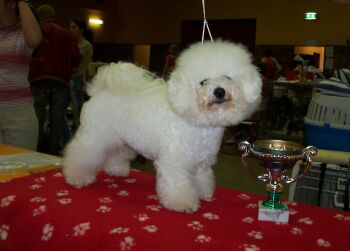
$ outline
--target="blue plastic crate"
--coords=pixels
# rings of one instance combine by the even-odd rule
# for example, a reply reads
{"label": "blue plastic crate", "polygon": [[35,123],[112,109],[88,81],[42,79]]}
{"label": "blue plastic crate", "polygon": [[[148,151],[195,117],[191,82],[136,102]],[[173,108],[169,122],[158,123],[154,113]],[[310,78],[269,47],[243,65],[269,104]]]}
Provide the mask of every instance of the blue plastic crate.
{"label": "blue plastic crate", "polygon": [[307,145],[312,145],[318,148],[323,149],[342,151],[350,151],[350,130],[337,128],[333,128],[328,124],[325,123],[321,126],[315,125],[305,121],[304,126],[305,124],[305,129],[306,139]]}

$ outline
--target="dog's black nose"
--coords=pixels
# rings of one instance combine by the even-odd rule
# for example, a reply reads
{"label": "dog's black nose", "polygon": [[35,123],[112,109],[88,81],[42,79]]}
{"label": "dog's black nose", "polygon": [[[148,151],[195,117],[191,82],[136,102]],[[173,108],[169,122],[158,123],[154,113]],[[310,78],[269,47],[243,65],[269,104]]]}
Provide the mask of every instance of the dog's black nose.
{"label": "dog's black nose", "polygon": [[217,87],[216,89],[215,87],[214,93],[215,97],[219,99],[223,99],[225,96],[225,89],[221,88],[222,87]]}

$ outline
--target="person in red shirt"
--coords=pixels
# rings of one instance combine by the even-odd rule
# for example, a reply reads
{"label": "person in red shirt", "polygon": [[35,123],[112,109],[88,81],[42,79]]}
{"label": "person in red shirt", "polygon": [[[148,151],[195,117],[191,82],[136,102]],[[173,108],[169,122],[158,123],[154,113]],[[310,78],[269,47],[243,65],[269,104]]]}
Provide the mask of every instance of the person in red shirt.
{"label": "person in red shirt", "polygon": [[[32,89],[35,109],[39,124],[38,151],[52,154],[59,155],[62,147],[62,142],[64,139],[64,127],[67,126],[65,116],[67,104],[67,96],[69,99],[69,83],[74,69],[79,65],[80,59],[80,55],[78,47],[68,30],[59,25],[55,21],[55,10],[49,5],[41,5],[37,11],[44,38],[40,46],[34,51],[30,66],[29,75],[29,79]],[[48,145],[46,145],[45,132],[46,110],[47,104],[49,107],[49,124]]]}
{"label": "person in red shirt", "polygon": [[276,58],[272,56],[272,52],[271,49],[267,49],[264,56],[261,60],[261,64],[264,65],[264,77],[266,77],[268,79],[273,79],[271,80],[277,79],[279,74],[282,69],[281,65],[279,63]]}

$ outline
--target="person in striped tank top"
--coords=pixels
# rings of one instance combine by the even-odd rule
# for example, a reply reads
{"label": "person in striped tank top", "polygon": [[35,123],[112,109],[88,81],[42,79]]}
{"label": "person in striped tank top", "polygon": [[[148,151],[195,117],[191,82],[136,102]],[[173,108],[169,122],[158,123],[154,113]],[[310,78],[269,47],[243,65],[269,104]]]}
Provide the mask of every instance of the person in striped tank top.
{"label": "person in striped tank top", "polygon": [[38,124],[34,109],[32,96],[30,86],[28,80],[28,73],[32,50],[40,45],[42,39],[42,35],[40,27],[29,3],[25,1],[9,0],[0,0],[0,144],[6,144],[18,147],[35,150],[37,141],[38,129]]}

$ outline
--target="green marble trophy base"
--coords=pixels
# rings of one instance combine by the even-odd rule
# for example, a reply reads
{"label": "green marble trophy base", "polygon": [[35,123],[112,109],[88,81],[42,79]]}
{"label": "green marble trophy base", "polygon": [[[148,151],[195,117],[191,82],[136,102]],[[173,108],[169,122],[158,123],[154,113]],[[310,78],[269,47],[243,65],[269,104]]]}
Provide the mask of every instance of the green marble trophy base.
{"label": "green marble trophy base", "polygon": [[[252,145],[247,141],[243,141],[238,145],[239,150],[243,152],[242,157],[242,161],[244,165],[255,178],[266,183],[265,189],[268,194],[267,200],[263,201],[259,201],[259,215],[258,219],[262,221],[270,221],[287,223],[289,219],[289,212],[286,203],[281,202],[279,198],[284,189],[284,184],[289,184],[296,181],[308,172],[312,165],[312,157],[317,154],[317,149],[311,145],[305,148],[300,144],[291,141],[275,140],[271,140],[256,140]],[[293,167],[297,161],[306,161],[304,171],[295,177],[290,177],[286,175],[287,171]],[[261,166],[264,167],[266,172],[261,175],[257,175],[250,165],[247,159],[251,156],[258,160]]]}
{"label": "green marble trophy base", "polygon": [[259,209],[258,220],[263,221],[268,221],[277,222],[288,223],[289,219],[289,213],[288,208],[286,203],[282,203],[284,207],[284,209],[275,209],[267,208],[263,206],[263,201],[259,201]]}

